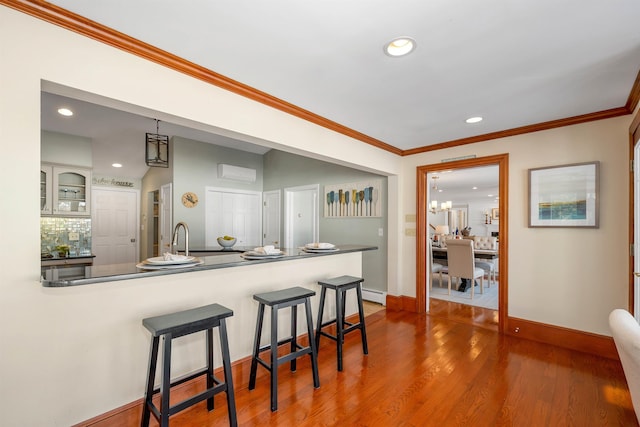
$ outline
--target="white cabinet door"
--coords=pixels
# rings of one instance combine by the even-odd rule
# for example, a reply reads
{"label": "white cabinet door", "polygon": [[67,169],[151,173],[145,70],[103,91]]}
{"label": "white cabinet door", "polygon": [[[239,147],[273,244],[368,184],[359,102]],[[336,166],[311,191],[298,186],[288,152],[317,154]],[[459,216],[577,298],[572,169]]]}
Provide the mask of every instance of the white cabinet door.
{"label": "white cabinet door", "polygon": [[41,214],[45,215],[68,216],[91,216],[91,180],[92,174],[90,169],[55,165],[41,164]]}
{"label": "white cabinet door", "polygon": [[207,188],[205,203],[206,213],[205,224],[206,236],[205,243],[207,247],[219,247],[216,238],[221,236],[228,235],[235,237],[237,241],[236,246],[260,246],[262,241],[261,219],[262,215],[261,204],[261,192],[248,191],[231,189]]}

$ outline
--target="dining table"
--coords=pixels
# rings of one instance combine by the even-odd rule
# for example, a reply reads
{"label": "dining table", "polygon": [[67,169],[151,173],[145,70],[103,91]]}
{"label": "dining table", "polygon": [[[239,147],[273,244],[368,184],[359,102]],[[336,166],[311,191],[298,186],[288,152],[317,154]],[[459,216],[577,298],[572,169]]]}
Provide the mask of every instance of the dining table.
{"label": "dining table", "polygon": [[[474,252],[474,257],[478,259],[488,259],[492,260],[498,258],[498,250],[482,249],[475,249]],[[432,247],[433,257],[435,259],[447,259],[447,248],[437,247]]]}

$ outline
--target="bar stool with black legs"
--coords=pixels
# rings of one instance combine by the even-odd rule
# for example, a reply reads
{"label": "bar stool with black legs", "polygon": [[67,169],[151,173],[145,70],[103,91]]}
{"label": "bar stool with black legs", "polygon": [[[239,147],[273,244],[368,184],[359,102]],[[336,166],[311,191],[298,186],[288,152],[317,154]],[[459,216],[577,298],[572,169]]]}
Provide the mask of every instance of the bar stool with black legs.
{"label": "bar stool with black legs", "polygon": [[[300,287],[293,287],[286,289],[258,294],[252,296],[259,304],[253,352],[250,375],[249,390],[255,389],[257,368],[258,363],[264,367],[270,372],[271,402],[271,410],[276,411],[278,406],[277,395],[277,376],[278,366],[289,361],[291,372],[296,371],[296,359],[304,355],[310,354],[314,387],[320,387],[317,362],[317,354],[313,332],[313,325],[310,301],[310,297],[315,295],[315,291]],[[297,343],[297,308],[298,304],[304,304],[305,308],[309,345],[304,347]],[[278,341],[278,310],[283,309],[291,306],[291,337]],[[271,307],[271,319],[270,344],[260,347],[265,306]],[[290,342],[290,352],[278,358],[278,346],[282,345]],[[260,358],[259,353],[270,349],[270,361],[268,362]]]}
{"label": "bar stool with black legs", "polygon": [[[214,410],[214,395],[226,391],[230,426],[237,426],[237,420],[230,357],[225,319],[233,315],[233,311],[218,304],[212,304],[206,306],[159,316],[144,319],[143,324],[152,334],[151,346],[141,426],[145,427],[149,425],[151,413],[159,422],[161,427],[169,426],[169,417],[203,400],[207,399],[207,407],[209,411]],[[171,383],[170,378],[171,356],[171,344],[173,339],[189,334],[206,330],[207,364],[206,368],[186,377]],[[170,407],[170,391],[171,387],[191,380],[202,375],[206,375],[206,390],[199,393]],[[219,332],[224,376],[224,382],[214,376],[213,341],[213,328],[218,328]],[[161,369],[161,384],[159,389],[154,389],[154,384],[160,336],[163,338],[163,357]],[[152,401],[153,395],[159,392],[161,395],[160,408],[156,407]]]}
{"label": "bar stool with black legs", "polygon": [[[317,282],[322,287],[321,291],[318,315],[318,320],[316,324],[316,347],[319,348],[321,334],[337,342],[337,367],[338,371],[343,371],[343,349],[344,335],[355,330],[360,330],[363,350],[364,355],[368,354],[368,350],[361,286],[364,279],[351,276],[342,276]],[[346,292],[351,289],[356,289],[359,318],[359,323],[354,324],[346,321],[345,316]],[[327,288],[335,291],[336,305],[336,318],[322,323]],[[334,323],[336,324],[336,335],[331,335],[321,329]]]}

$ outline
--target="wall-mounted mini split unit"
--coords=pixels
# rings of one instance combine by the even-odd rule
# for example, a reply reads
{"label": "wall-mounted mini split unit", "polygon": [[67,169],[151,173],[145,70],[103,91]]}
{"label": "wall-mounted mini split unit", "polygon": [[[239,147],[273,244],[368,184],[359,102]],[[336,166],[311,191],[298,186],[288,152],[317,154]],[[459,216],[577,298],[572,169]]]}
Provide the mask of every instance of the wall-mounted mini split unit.
{"label": "wall-mounted mini split unit", "polygon": [[254,169],[248,168],[225,164],[218,164],[218,178],[222,179],[238,181],[246,182],[250,182],[252,183],[256,181],[256,170]]}

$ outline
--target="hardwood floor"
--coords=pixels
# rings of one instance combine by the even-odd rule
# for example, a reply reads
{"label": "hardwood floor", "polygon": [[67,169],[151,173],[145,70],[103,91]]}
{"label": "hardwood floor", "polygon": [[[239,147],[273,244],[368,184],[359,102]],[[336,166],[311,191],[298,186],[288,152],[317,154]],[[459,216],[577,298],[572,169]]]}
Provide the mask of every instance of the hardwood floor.
{"label": "hardwood floor", "polygon": [[[336,372],[335,343],[322,339],[319,354],[320,388],[314,390],[308,358],[299,359],[297,372],[291,373],[285,364],[279,371],[279,410],[273,414],[269,409],[269,380],[265,369],[259,369],[256,390],[248,391],[249,361],[244,361],[233,368],[238,418],[240,426],[476,426],[638,426],[620,362],[512,337],[501,336],[496,332],[497,318],[474,307],[432,303],[430,315],[421,315],[407,312],[382,310],[366,317],[370,355],[364,357],[358,333],[349,334],[345,340],[344,372]],[[225,394],[215,397],[215,410],[208,413],[204,402],[171,417],[171,426],[228,426]],[[95,426],[139,426],[140,404],[99,421],[81,424]],[[140,382],[144,382],[145,372],[141,372]]]}

